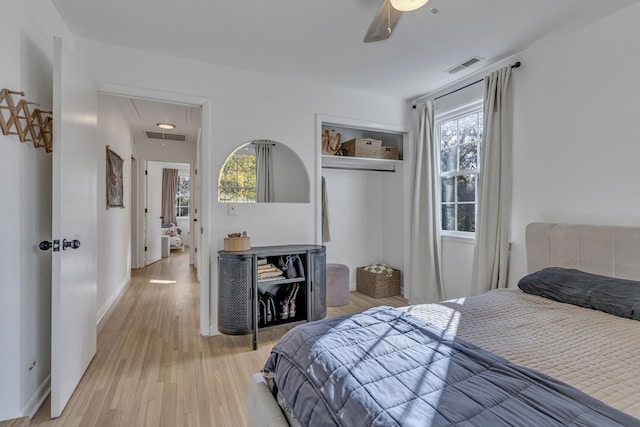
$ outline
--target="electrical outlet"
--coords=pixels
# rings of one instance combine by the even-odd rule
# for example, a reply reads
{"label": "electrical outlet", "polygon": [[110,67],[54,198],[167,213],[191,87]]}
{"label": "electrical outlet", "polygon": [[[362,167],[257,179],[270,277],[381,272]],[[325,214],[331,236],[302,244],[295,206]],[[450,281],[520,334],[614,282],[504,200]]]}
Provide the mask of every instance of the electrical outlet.
{"label": "electrical outlet", "polygon": [[236,214],[236,205],[234,204],[229,204],[228,207],[228,215],[231,216],[235,216]]}

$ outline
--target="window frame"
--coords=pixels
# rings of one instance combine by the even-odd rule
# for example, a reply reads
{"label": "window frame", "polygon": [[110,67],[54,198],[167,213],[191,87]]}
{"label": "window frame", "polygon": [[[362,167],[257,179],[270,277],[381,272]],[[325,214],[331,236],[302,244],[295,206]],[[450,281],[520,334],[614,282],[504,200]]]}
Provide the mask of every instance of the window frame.
{"label": "window frame", "polygon": [[[191,203],[190,192],[191,194],[191,177],[190,173],[181,173],[179,172],[177,177],[178,181],[176,189],[175,202],[176,215],[176,219],[187,219],[190,217]],[[179,196],[178,192],[179,182],[181,177],[185,177],[188,179],[189,185],[188,204],[186,205],[187,209],[187,216],[179,216],[178,213],[180,207],[186,207],[178,204]]]}
{"label": "window frame", "polygon": [[[441,168],[442,162],[442,158],[440,132],[440,127],[442,123],[461,118],[468,115],[480,112],[484,113],[484,104],[482,98],[466,105],[458,107],[436,115],[434,120],[435,138],[438,173],[437,199],[439,204],[438,211],[438,215],[439,227],[441,236],[459,237],[469,239],[475,239],[475,232],[452,230],[447,230],[443,229],[442,209],[444,205],[442,198],[442,184],[443,178],[454,178],[454,192],[456,185],[456,176],[475,175],[475,196],[474,200],[475,210],[475,217],[474,224],[477,224],[478,187],[480,171],[480,158],[482,146],[482,138],[476,143],[477,151],[477,168],[474,170],[458,170],[454,172],[442,172]],[[458,204],[465,204],[455,201],[454,203],[457,212]],[[456,215],[456,228],[457,226],[457,213]]]}

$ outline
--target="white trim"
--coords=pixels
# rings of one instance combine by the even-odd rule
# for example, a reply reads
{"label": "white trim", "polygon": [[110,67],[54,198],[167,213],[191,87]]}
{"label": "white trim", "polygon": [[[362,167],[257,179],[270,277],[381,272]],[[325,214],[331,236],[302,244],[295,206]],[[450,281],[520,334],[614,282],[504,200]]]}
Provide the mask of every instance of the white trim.
{"label": "white trim", "polygon": [[111,307],[117,300],[121,294],[128,284],[131,279],[131,274],[129,273],[123,280],[120,284],[116,290],[99,310],[98,310],[96,318],[96,324],[98,325],[102,320],[105,315]]}
{"label": "white trim", "polygon": [[[315,209],[315,220],[314,218],[316,240],[315,244],[322,244],[322,215],[321,211],[322,207],[321,199],[322,157],[322,125],[330,124],[335,126],[366,130],[378,131],[388,133],[395,133],[403,135],[403,152],[406,152],[406,143],[409,132],[406,125],[402,124],[391,124],[325,114],[316,113],[315,164],[316,168],[315,179],[316,199],[311,201],[316,204]],[[408,209],[408,199],[405,198],[405,203],[404,210]],[[409,238],[407,233],[403,237],[405,241]],[[409,160],[406,156],[402,162]]]}
{"label": "white trim", "polygon": [[37,412],[50,393],[51,389],[51,375],[48,375],[35,392],[23,408],[21,412],[22,412],[22,416],[26,416],[31,419]]}
{"label": "white trim", "polygon": [[435,115],[434,120],[436,128],[440,122],[447,121],[451,119],[478,111],[484,111],[484,101],[481,96],[481,98],[463,105],[453,108]]}
{"label": "white trim", "polygon": [[475,245],[475,238],[474,233],[462,232],[456,232],[446,231],[448,232],[441,231],[441,237],[442,241],[447,241],[465,244],[471,245]]}

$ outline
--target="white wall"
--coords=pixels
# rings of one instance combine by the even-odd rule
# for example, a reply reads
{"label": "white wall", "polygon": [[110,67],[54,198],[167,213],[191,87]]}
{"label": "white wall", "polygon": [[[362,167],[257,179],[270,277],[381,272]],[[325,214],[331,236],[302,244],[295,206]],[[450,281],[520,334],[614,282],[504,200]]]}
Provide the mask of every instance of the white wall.
{"label": "white wall", "polygon": [[[640,157],[640,145],[632,130],[640,91],[636,71],[640,63],[640,49],[635,41],[640,34],[635,25],[640,18],[640,5],[636,4],[617,13],[585,26],[546,39],[517,55],[523,66],[513,71],[514,111],[513,159],[514,165],[512,223],[509,286],[514,287],[526,271],[525,226],[532,221],[548,221],[624,225],[639,225],[640,201],[636,182],[640,182],[636,159]],[[464,239],[444,237],[442,241],[442,265],[446,299],[472,294],[469,287],[472,271],[473,243]],[[437,114],[466,104],[482,93],[482,83],[437,101]]]}
{"label": "white wall", "polygon": [[316,144],[315,118],[318,113],[357,118],[382,123],[403,123],[404,102],[400,99],[378,96],[337,88],[333,88],[214,66],[81,40],[79,45],[88,68],[99,84],[165,91],[170,87],[172,92],[210,99],[210,139],[202,141],[211,148],[211,157],[202,161],[214,181],[227,156],[241,143],[257,139],[269,139],[284,143],[295,151],[305,164],[311,179],[311,204],[286,203],[238,205],[236,216],[227,216],[227,205],[212,202],[210,219],[211,230],[206,230],[211,240],[211,301],[210,322],[214,333],[217,322],[217,277],[216,252],[223,248],[223,237],[232,232],[246,230],[251,237],[253,246],[294,243],[314,243],[317,228],[316,207],[319,148]]}
{"label": "white wall", "polygon": [[97,134],[99,153],[104,153],[107,145],[123,159],[123,192],[124,208],[106,208],[106,161],[102,158],[98,158],[98,190],[97,194],[98,230],[98,270],[97,297],[98,319],[102,318],[107,310],[127,284],[130,278],[131,262],[131,184],[131,165],[132,139],[128,125],[121,113],[113,97],[98,96],[98,111]]}
{"label": "white wall", "polygon": [[512,245],[509,284],[513,287],[526,271],[524,231],[527,224],[533,221],[547,221],[640,226],[640,201],[638,185],[640,181],[640,139],[634,129],[638,115],[640,52],[638,23],[640,19],[640,4],[635,4],[611,16],[568,34],[541,42],[522,54],[522,68],[514,72],[514,180],[513,184]]}
{"label": "white wall", "polygon": [[381,213],[383,209],[383,172],[365,171],[335,170],[323,169],[322,174],[325,178],[328,200],[328,212],[330,225],[331,241],[326,243],[327,253],[327,263],[340,263],[348,266],[350,274],[350,290],[356,290],[356,268],[376,262],[385,261],[383,245],[383,217]]}
{"label": "white wall", "polygon": [[[3,207],[0,211],[0,221],[3,225],[3,243],[0,248],[0,344],[0,421],[33,413],[46,394],[49,382],[50,360],[51,293],[51,253],[39,251],[37,244],[42,240],[51,240],[51,156],[42,149],[35,149],[32,142],[21,143],[16,135],[5,136],[0,133],[0,158],[2,162],[0,178],[5,184],[0,191]],[[0,27],[0,37],[3,41],[0,65],[0,87],[25,92],[25,99],[40,102],[40,109],[52,108],[52,67],[53,34],[70,39],[70,34],[51,4],[34,0],[25,0],[18,2],[2,2],[3,23]],[[7,119],[7,110],[1,112]],[[28,370],[33,361],[36,366]]]}

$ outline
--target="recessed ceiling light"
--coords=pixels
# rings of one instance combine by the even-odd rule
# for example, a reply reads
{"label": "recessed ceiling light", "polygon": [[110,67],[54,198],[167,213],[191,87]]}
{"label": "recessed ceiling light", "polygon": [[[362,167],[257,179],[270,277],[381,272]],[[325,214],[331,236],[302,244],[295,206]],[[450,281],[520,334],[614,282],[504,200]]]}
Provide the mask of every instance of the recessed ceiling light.
{"label": "recessed ceiling light", "polygon": [[429,1],[427,0],[391,0],[391,4],[393,8],[399,11],[412,11],[418,9],[424,5]]}
{"label": "recessed ceiling light", "polygon": [[175,128],[176,127],[174,124],[166,123],[157,123],[157,126],[162,129],[170,130]]}

